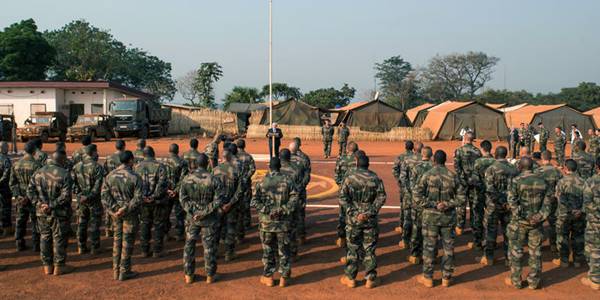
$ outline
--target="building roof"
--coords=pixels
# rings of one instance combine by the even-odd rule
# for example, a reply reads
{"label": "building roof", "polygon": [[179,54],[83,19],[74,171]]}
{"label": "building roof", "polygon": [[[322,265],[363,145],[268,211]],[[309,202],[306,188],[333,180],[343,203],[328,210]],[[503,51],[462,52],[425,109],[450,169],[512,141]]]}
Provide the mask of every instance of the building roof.
{"label": "building roof", "polygon": [[360,107],[370,102],[368,101],[360,101],[352,103],[351,103],[345,106],[333,109],[330,110],[332,111],[347,111],[355,109]]}
{"label": "building roof", "polygon": [[518,127],[521,123],[530,124],[533,120],[537,114],[543,113],[557,109],[566,106],[566,104],[559,104],[557,105],[528,105],[515,110],[509,111],[504,114],[506,119],[508,127]]}
{"label": "building roof", "polygon": [[591,110],[585,112],[586,115],[591,115],[593,120],[594,120],[596,128],[600,128],[600,107],[598,107]]}
{"label": "building roof", "polygon": [[131,95],[142,98],[148,98],[153,99],[157,98],[156,95],[144,92],[138,89],[132,88],[113,81],[0,81],[0,88],[48,88],[71,89],[112,89]]}
{"label": "building roof", "polygon": [[477,102],[472,101],[464,102],[456,101],[447,101],[429,109],[427,116],[420,127],[425,128],[429,128],[432,132],[432,138],[434,139],[437,137],[448,114],[454,111],[466,107]]}
{"label": "building roof", "polygon": [[500,109],[506,107],[507,104],[505,103],[486,103],[486,105],[492,108],[496,109]]}
{"label": "building roof", "polygon": [[513,106],[500,108],[499,110],[506,113],[507,112],[513,111],[519,109],[528,105],[530,105],[527,103],[520,103],[522,104],[515,105]]}
{"label": "building roof", "polygon": [[236,113],[250,113],[253,111],[261,110],[265,110],[268,109],[268,104],[264,103],[243,103],[233,102],[235,103],[230,103],[227,109],[227,111],[233,112]]}
{"label": "building roof", "polygon": [[174,104],[169,103],[165,104],[161,104],[162,107],[166,107],[171,108],[188,110],[192,111],[195,110],[199,110],[203,108],[201,107],[199,107],[186,105]]}
{"label": "building roof", "polygon": [[418,106],[412,108],[408,110],[407,111],[406,113],[411,122],[415,123],[414,122],[417,116],[420,111],[426,110],[430,108],[435,106],[435,104],[429,103],[425,103]]}

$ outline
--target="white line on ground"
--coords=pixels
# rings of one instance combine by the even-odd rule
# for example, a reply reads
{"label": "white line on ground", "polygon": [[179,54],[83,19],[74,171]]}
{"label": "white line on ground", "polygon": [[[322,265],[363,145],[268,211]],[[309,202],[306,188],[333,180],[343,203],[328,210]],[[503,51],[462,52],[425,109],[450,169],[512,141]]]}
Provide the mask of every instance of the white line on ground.
{"label": "white line on ground", "polygon": [[[306,207],[321,208],[339,208],[339,205],[332,205],[314,204],[307,204]],[[400,206],[384,206],[381,208],[386,209],[400,209]]]}

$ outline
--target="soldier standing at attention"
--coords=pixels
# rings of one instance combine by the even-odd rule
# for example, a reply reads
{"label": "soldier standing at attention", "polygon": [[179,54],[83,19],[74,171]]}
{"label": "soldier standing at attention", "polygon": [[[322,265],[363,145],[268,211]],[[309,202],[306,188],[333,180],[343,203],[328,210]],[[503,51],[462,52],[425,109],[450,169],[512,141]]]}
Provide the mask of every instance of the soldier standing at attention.
{"label": "soldier standing at attention", "polygon": [[557,162],[560,167],[564,166],[565,155],[566,135],[560,126],[559,126],[555,128],[554,141],[554,149]]}
{"label": "soldier standing at attention", "polygon": [[134,163],[136,164],[144,160],[144,150],[146,147],[146,139],[142,139],[144,138],[137,140],[137,147],[133,154],[134,154]]}
{"label": "soldier standing at attention", "polygon": [[53,274],[58,276],[72,271],[73,268],[65,265],[67,256],[67,248],[70,223],[72,195],[72,183],[70,175],[63,165],[67,156],[65,152],[55,152],[50,160],[33,175],[28,190],[28,196],[35,208],[41,238],[40,247],[40,252],[45,274],[49,275]]}
{"label": "soldier standing at attention", "polygon": [[583,193],[583,210],[586,220],[585,235],[585,252],[587,256],[589,268],[587,275],[580,279],[584,285],[596,290],[600,290],[600,204],[600,159],[597,159],[595,164],[596,166],[596,175],[586,181]]}
{"label": "soldier standing at attention", "polygon": [[349,129],[344,122],[341,122],[339,126],[338,133],[339,154],[339,158],[340,157],[346,153],[346,150],[348,138],[350,134],[350,130]]}
{"label": "soldier standing at attention", "polygon": [[378,283],[376,270],[377,266],[375,253],[379,236],[378,214],[386,199],[386,194],[382,180],[373,172],[369,170],[369,158],[365,155],[356,157],[356,170],[345,178],[340,189],[340,205],[346,208],[346,242],[347,246],[345,274],[341,279],[341,283],[351,288],[356,286],[355,278],[356,278],[361,260],[365,269],[366,287],[370,289],[376,287]]}
{"label": "soldier standing at attention", "polygon": [[523,248],[527,242],[529,252],[529,263],[530,271],[527,279],[528,283],[528,288],[533,289],[539,288],[542,269],[541,250],[543,238],[543,229],[542,225],[544,221],[549,215],[551,203],[551,190],[548,184],[541,175],[533,173],[533,163],[531,158],[525,157],[520,160],[519,167],[521,174],[513,179],[508,192],[508,202],[511,212],[511,220],[507,228],[507,235],[509,242],[509,259],[511,271],[511,277],[505,279],[505,284],[519,289],[523,287],[522,276],[522,268]]}
{"label": "soldier standing at attention", "polygon": [[330,125],[330,121],[329,120],[325,120],[325,124],[322,128],[322,136],[324,148],[324,158],[326,159],[330,157],[331,153],[331,146],[333,139],[334,132],[334,128]]}
{"label": "soldier standing at attention", "polygon": [[86,147],[91,144],[92,144],[92,140],[90,136],[86,135],[82,137],[81,141],[82,147],[81,147],[75,151],[72,155],[72,161],[73,165],[74,165],[83,160],[83,156],[85,155],[86,151]]}
{"label": "soldier standing at attention", "polygon": [[311,179],[311,171],[312,171],[310,158],[301,150],[301,140],[299,137],[295,137],[290,148],[292,155],[291,160],[298,165],[300,165],[303,172],[303,183],[302,188],[299,192],[299,205],[300,209],[297,216],[298,220],[297,223],[299,236],[300,240],[300,245],[304,243],[306,239],[306,228],[305,223],[306,215],[307,193],[306,189]]}
{"label": "soldier standing at attention", "polygon": [[[348,153],[345,154],[337,160],[335,170],[335,178],[336,184],[340,187],[347,176],[356,169],[356,153],[358,150],[358,145],[354,142],[348,142]],[[337,233],[336,245],[341,248],[346,248],[346,208],[342,206],[340,202],[340,206],[338,218]],[[345,255],[341,262],[345,264]]]}
{"label": "soldier standing at attention", "polygon": [[269,164],[270,173],[266,175],[262,182],[258,183],[255,188],[251,204],[256,209],[259,216],[259,234],[261,239],[263,251],[262,261],[264,265],[263,274],[259,282],[270,287],[274,286],[273,275],[275,273],[277,264],[276,258],[279,257],[279,270],[281,274],[279,285],[283,287],[287,286],[291,277],[290,244],[290,226],[293,216],[294,209],[297,207],[298,194],[291,179],[284,175],[280,172],[281,164],[279,158],[272,157]]}
{"label": "soldier standing at attention", "polygon": [[34,158],[42,165],[44,165],[48,157],[48,156],[43,150],[42,152],[43,146],[43,142],[41,139],[37,138],[32,141],[34,144],[36,149],[34,154]]}
{"label": "soldier standing at attention", "polygon": [[73,191],[76,195],[77,203],[78,227],[77,233],[79,254],[85,254],[88,250],[87,246],[88,226],[89,225],[91,248],[91,254],[96,256],[100,251],[100,228],[102,221],[102,205],[100,197],[104,174],[104,169],[97,163],[98,155],[96,145],[92,144],[85,147],[86,152],[82,159],[74,166],[72,171],[73,183]]}
{"label": "soldier standing at attention", "polygon": [[395,159],[392,171],[394,177],[399,187],[399,197],[400,205],[399,226],[394,229],[401,234],[403,230],[404,222],[405,217],[408,217],[404,214],[405,209],[403,205],[404,194],[407,192],[402,189],[402,186],[400,180],[401,167],[402,163],[406,156],[410,156],[414,155],[414,145],[413,141],[409,140],[405,142],[405,151],[407,152],[401,154]]}
{"label": "soldier standing at attention", "polygon": [[252,195],[252,178],[256,171],[256,165],[252,155],[245,151],[246,144],[244,139],[239,139],[235,142],[238,148],[238,152],[237,156],[240,163],[244,165],[244,172],[242,175],[242,198],[240,201],[238,225],[238,239],[241,243],[244,240],[246,228],[251,227],[251,216],[250,203]]}
{"label": "soldier standing at attention", "polygon": [[102,203],[113,219],[114,236],[113,251],[113,279],[123,281],[134,277],[138,274],[131,271],[131,258],[135,241],[135,236],[139,222],[138,220],[139,210],[142,204],[143,199],[142,188],[142,181],[139,175],[132,170],[134,159],[132,152],[128,151],[124,151],[120,156],[121,165],[116,169],[109,173],[103,184],[101,194]]}
{"label": "soldier standing at attention", "polygon": [[188,169],[188,173],[190,173],[195,169],[195,165],[199,156],[200,152],[197,150],[199,142],[196,138],[192,138],[189,143],[190,149],[186,152],[183,155],[183,159],[188,162],[187,163]]}
{"label": "soldier standing at attention", "polygon": [[576,141],[571,155],[572,159],[576,161],[578,166],[577,171],[579,175],[584,180],[586,180],[594,175],[594,166],[595,158],[590,154],[586,152],[586,145],[583,140]]}
{"label": "soldier standing at attention", "polygon": [[595,130],[591,128],[588,131],[588,143],[589,147],[588,150],[589,154],[593,156],[594,160],[597,156],[600,149],[600,138],[595,134]]}
{"label": "soldier standing at attention", "polygon": [[[117,140],[115,143],[116,152],[107,157],[104,163],[104,170],[106,175],[107,175],[114,170],[119,167],[121,163],[120,160],[120,155],[125,151],[126,145],[125,140]],[[112,222],[112,218],[109,213],[105,207],[105,237],[113,237]]]}
{"label": "soldier standing at attention", "polygon": [[209,158],[204,154],[200,152],[194,165],[198,166],[194,170],[181,181],[181,187],[179,196],[179,200],[186,215],[186,238],[183,257],[184,265],[185,282],[189,284],[193,283],[195,278],[195,253],[197,240],[201,238],[204,251],[204,259],[206,276],[206,282],[210,284],[216,280],[217,264],[218,233],[220,229],[220,220],[223,214],[227,213],[231,207],[232,203],[224,204],[224,189],[220,180],[216,177],[210,174],[207,170]]}
{"label": "soldier standing at attention", "polygon": [[207,144],[204,148],[204,152],[208,157],[210,161],[210,167],[209,169],[211,170],[215,168],[219,165],[219,145],[223,139],[220,132],[218,130],[217,132],[213,138],[213,140]]}
{"label": "soldier standing at attention", "polygon": [[168,233],[171,227],[170,216],[172,210],[174,211],[176,222],[175,231],[176,229],[175,238],[176,241],[180,241],[184,240],[185,230],[185,213],[179,201],[179,194],[181,180],[187,175],[189,170],[187,161],[179,157],[179,146],[176,144],[171,144],[169,148],[169,156],[166,160],[165,163],[167,174],[168,187],[167,188],[168,204],[166,216],[165,233],[168,237]]}
{"label": "soldier standing at attention", "polygon": [[0,144],[0,222],[2,231],[1,236],[6,237],[14,232],[14,228],[12,226],[12,196],[10,188],[10,181],[12,165],[10,158],[8,156],[8,143],[3,140]]}
{"label": "soldier standing at attention", "polygon": [[457,223],[456,234],[461,236],[465,227],[466,219],[466,211],[467,205],[470,209],[470,222],[471,228],[473,228],[475,217],[474,215],[476,210],[474,208],[477,203],[477,196],[475,187],[477,183],[477,175],[475,171],[475,161],[482,156],[480,150],[473,145],[474,136],[472,132],[465,133],[463,140],[463,145],[459,148],[455,150],[454,157],[454,165],[461,187],[459,190],[464,201],[462,207],[456,207]]}
{"label": "soldier standing at attention", "polygon": [[[415,198],[413,197],[411,212],[412,212],[411,219],[413,220],[412,225],[413,224],[410,245],[410,256],[408,257],[408,261],[413,264],[420,264],[422,260],[423,250],[422,220],[422,208],[415,202]],[[430,170],[433,166],[431,160],[432,155],[433,155],[431,147],[426,146],[422,148],[421,159],[417,164],[413,166],[413,170],[410,171],[411,177],[410,181],[413,185],[414,188],[423,174]]]}
{"label": "soldier standing at attention", "polygon": [[473,234],[473,241],[468,243],[468,248],[470,249],[483,250],[483,243],[484,227],[483,223],[486,198],[485,173],[488,167],[492,165],[496,160],[491,156],[492,142],[485,140],[481,142],[480,146],[482,150],[482,156],[475,161],[474,168],[474,174],[476,182],[475,193],[476,193],[475,200],[471,209],[474,210],[471,215],[473,216],[472,224]]}
{"label": "soldier standing at attention", "polygon": [[42,166],[33,156],[36,150],[35,144],[31,141],[25,144],[25,155],[12,166],[10,181],[9,182],[12,194],[16,201],[16,228],[15,232],[16,246],[17,251],[23,251],[27,248],[25,241],[26,230],[27,224],[27,220],[30,219],[31,225],[33,251],[39,251],[39,234],[35,208],[27,194],[27,190],[34,173]]}
{"label": "soldier standing at attention", "polygon": [[[556,229],[558,233],[557,238],[557,242],[560,258],[552,260],[554,264],[563,267],[569,267],[569,256],[572,255],[575,268],[579,267],[585,262],[584,251],[585,216],[583,212],[583,191],[585,182],[577,173],[577,163],[573,160],[569,159],[565,163],[566,168],[564,177],[558,181],[556,188],[556,197],[558,200],[557,218]],[[570,244],[572,248],[570,252]]]}
{"label": "soldier standing at attention", "polygon": [[152,147],[148,146],[144,149],[144,160],[140,162],[135,166],[134,171],[141,177],[142,183],[142,192],[143,202],[141,208],[140,218],[141,222],[140,233],[140,243],[143,257],[150,257],[150,239],[153,238],[153,257],[158,258],[164,255],[163,251],[164,237],[165,231],[164,227],[166,222],[168,205],[167,192],[168,183],[167,178],[167,172],[165,166],[155,159],[155,153]]}
{"label": "soldier standing at attention", "polygon": [[[294,182],[294,189],[300,194],[299,190],[303,189],[303,173],[301,168],[297,165],[291,162],[291,153],[289,149],[281,149],[279,156],[281,164],[280,172],[286,176]],[[290,255],[293,260],[297,259],[298,250],[299,238],[298,225],[297,227],[298,218],[297,217],[299,213],[301,201],[297,201],[297,207],[293,211],[293,215],[290,228]]]}
{"label": "soldier standing at attention", "polygon": [[547,149],[547,143],[550,136],[548,135],[550,135],[549,131],[545,128],[543,123],[539,121],[538,125],[540,150],[540,152],[544,153]]}
{"label": "soldier standing at attention", "polygon": [[549,183],[551,196],[550,198],[551,202],[550,212],[547,219],[549,224],[547,233],[549,240],[551,252],[554,254],[558,254],[557,245],[557,233],[556,229],[557,215],[556,213],[558,204],[555,192],[555,188],[558,182],[563,176],[562,172],[556,167],[551,164],[552,154],[549,150],[542,153],[542,165],[533,172],[540,175]]}
{"label": "soldier standing at attention", "polygon": [[[411,247],[410,242],[412,234],[413,221],[412,218],[413,214],[412,209],[412,200],[413,196],[412,193],[415,182],[410,181],[414,176],[410,173],[419,162],[421,158],[421,154],[415,151],[414,154],[406,155],[401,163],[399,180],[403,194],[402,206],[404,217],[404,222],[402,226],[401,240],[399,244],[400,249],[405,249]],[[420,146],[422,149],[422,142]]]}
{"label": "soldier standing at attention", "polygon": [[416,202],[423,210],[422,214],[423,238],[423,275],[418,277],[418,281],[426,287],[433,287],[433,263],[437,254],[436,246],[438,239],[441,240],[444,253],[441,264],[442,272],[442,286],[449,287],[454,269],[454,244],[455,234],[454,230],[457,221],[456,208],[463,206],[462,199],[458,196],[459,180],[455,173],[445,167],[446,153],[438,149],[434,156],[434,167],[421,176],[415,190]]}

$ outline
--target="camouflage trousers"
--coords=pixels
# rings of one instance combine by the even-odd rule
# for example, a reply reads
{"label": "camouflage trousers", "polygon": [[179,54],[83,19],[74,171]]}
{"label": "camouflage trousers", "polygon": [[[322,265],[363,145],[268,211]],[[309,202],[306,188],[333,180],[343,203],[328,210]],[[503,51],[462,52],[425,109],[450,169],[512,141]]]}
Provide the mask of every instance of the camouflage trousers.
{"label": "camouflage trousers", "polygon": [[49,216],[38,217],[38,225],[40,232],[40,254],[43,265],[48,266],[54,265],[63,266],[66,261],[67,253],[66,249],[68,244],[69,225],[69,218],[60,218]]}
{"label": "camouflage trousers", "polygon": [[330,157],[331,153],[332,140],[323,140],[324,150],[324,154],[326,157]]}
{"label": "camouflage trousers", "polygon": [[585,216],[579,219],[575,219],[572,217],[559,217],[556,222],[557,240],[557,247],[559,251],[561,261],[567,263],[569,262],[569,257],[572,252],[573,256],[573,261],[581,263],[585,261],[584,248],[585,240],[584,242],[585,226],[586,225]]}
{"label": "camouflage trousers", "polygon": [[403,221],[401,225],[402,230],[401,239],[405,244],[408,247],[410,244],[412,233],[413,220],[412,217],[412,194],[409,192],[405,192],[403,201],[401,203],[401,208],[403,217]]}
{"label": "camouflage trousers", "polygon": [[162,204],[160,205],[142,205],[140,216],[141,223],[140,228],[140,244],[143,253],[149,253],[150,249],[150,240],[153,239],[153,247],[152,251],[155,253],[160,253],[163,249],[166,220],[168,217],[168,205]]}
{"label": "camouflage trousers", "polygon": [[292,219],[290,223],[290,231],[289,229],[290,237],[290,257],[293,257],[297,256],[298,252],[299,244],[299,238],[300,240],[299,234],[298,223],[300,222],[301,216],[300,208],[298,208],[293,212],[292,216],[293,215]]}
{"label": "camouflage trousers", "polygon": [[438,239],[441,241],[444,254],[441,261],[442,277],[444,279],[451,279],[455,267],[454,262],[454,247],[455,235],[454,226],[441,226],[429,224],[423,224],[422,232],[423,238],[423,277],[431,279],[433,276],[433,263],[437,255],[437,247]]}
{"label": "camouflage trousers", "polygon": [[349,225],[346,228],[346,242],[347,246],[346,253],[346,258],[345,275],[351,279],[355,279],[359,269],[359,263],[363,263],[366,275],[365,274],[365,279],[374,280],[377,276],[377,265],[375,252],[377,247],[377,243],[379,236],[379,230],[378,225],[366,227],[353,226]]}
{"label": "camouflage trousers", "polygon": [[565,153],[564,149],[556,149],[555,147],[555,152],[556,160],[559,166],[564,166],[565,160]]}
{"label": "camouflage trousers", "polygon": [[297,224],[298,228],[298,234],[300,238],[305,238],[306,236],[306,213],[307,197],[307,193],[306,188],[304,188],[300,191],[299,196],[299,202],[300,200],[299,209],[299,216]]}
{"label": "camouflage trousers", "polygon": [[337,237],[343,239],[347,238],[346,237],[346,207],[341,205],[340,205],[338,216],[337,233]]}
{"label": "camouflage trousers", "polygon": [[410,242],[410,250],[411,256],[418,257],[418,258],[422,257],[423,253],[423,246],[422,223],[422,210],[413,207],[411,211],[412,225],[412,230]]}
{"label": "camouflage trousers", "polygon": [[503,235],[503,247],[505,259],[509,258],[508,257],[508,248],[507,227],[510,221],[510,211],[504,210],[498,207],[494,208],[486,207],[485,212],[484,220],[483,222],[485,230],[485,239],[484,252],[485,256],[489,259],[494,259],[494,253],[497,243],[498,230],[500,227]]}
{"label": "camouflage trousers", "polygon": [[17,242],[24,242],[25,237],[26,235],[27,223],[28,219],[31,223],[32,233],[32,242],[34,245],[38,245],[40,241],[40,236],[38,228],[38,222],[33,204],[28,203],[24,205],[17,204],[16,209],[16,221],[15,238]]}
{"label": "camouflage trousers", "polygon": [[0,224],[2,228],[7,228],[12,226],[12,196],[10,192],[11,191],[3,190],[1,191],[0,192]]}
{"label": "camouflage trousers", "polygon": [[556,225],[557,219],[557,212],[556,214],[557,207],[557,203],[556,199],[554,199],[550,207],[550,213],[547,219],[547,221],[549,225],[547,228],[546,232],[549,240],[550,245],[554,245],[558,247],[557,242],[557,229]]}
{"label": "camouflage trousers", "polygon": [[218,223],[207,225],[199,225],[188,218],[186,229],[186,239],[183,254],[183,266],[185,275],[191,275],[195,274],[196,256],[196,244],[200,237],[204,251],[204,255],[205,271],[207,276],[215,276],[217,269],[217,253],[218,241],[217,239],[219,227],[220,227]]}
{"label": "camouflage trousers", "polygon": [[235,252],[236,240],[238,236],[238,228],[239,210],[239,206],[237,205],[231,208],[226,214],[221,217],[220,228],[217,234],[217,242],[222,240],[225,247],[226,254],[234,254]]}
{"label": "camouflage trousers", "polygon": [[340,141],[338,142],[339,146],[339,154],[340,158],[344,153],[346,153],[347,142],[345,141]]}
{"label": "camouflage trousers", "polygon": [[251,210],[250,205],[252,189],[250,185],[243,187],[244,193],[243,191],[242,198],[238,206],[238,210],[237,231],[237,239],[243,240],[245,236],[247,228],[251,227]]}
{"label": "camouflage trousers", "polygon": [[107,210],[105,210],[105,215],[104,213],[105,219],[105,224],[104,222],[105,230],[108,232],[112,235],[113,231],[113,219],[110,214],[109,214]]}
{"label": "camouflage trousers", "polygon": [[84,204],[78,204],[77,211],[78,218],[77,235],[79,248],[83,249],[87,249],[88,230],[89,228],[90,236],[91,248],[96,249],[100,248],[100,228],[102,221],[102,206],[99,200],[94,203]]}
{"label": "camouflage trousers", "polygon": [[114,219],[112,220],[114,233],[113,240],[113,252],[112,256],[113,260],[113,270],[118,270],[122,273],[131,271],[131,258],[133,251],[135,240],[135,236],[138,229],[139,222],[137,216],[129,216],[125,218]]}
{"label": "camouflage trousers", "polygon": [[456,208],[457,218],[457,227],[463,229],[465,228],[467,215],[466,216],[467,207],[469,207],[469,224],[473,231],[474,242],[481,242],[483,230],[483,209],[484,205],[481,194],[472,186],[463,184],[459,190],[459,197],[463,197],[465,201],[464,205]]}
{"label": "camouflage trousers", "polygon": [[529,265],[530,271],[528,275],[527,280],[530,286],[537,287],[539,286],[542,269],[542,263],[541,250],[543,238],[543,229],[541,225],[533,226],[519,224],[515,222],[510,222],[507,228],[507,235],[509,242],[509,260],[511,272],[511,280],[514,286],[518,287],[522,287],[522,260],[524,253],[523,247],[527,244],[529,252]]}
{"label": "camouflage trousers", "polygon": [[541,140],[539,144],[540,152],[542,153],[546,151],[547,149],[547,140]]}
{"label": "camouflage trousers", "polygon": [[167,216],[165,226],[165,233],[167,236],[172,226],[171,219],[170,215],[172,211],[174,213],[175,221],[175,233],[177,237],[184,237],[185,233],[185,212],[182,207],[178,199],[174,198],[169,200],[169,205],[167,209]]}
{"label": "camouflage trousers", "polygon": [[291,274],[290,236],[290,233],[286,231],[280,232],[272,232],[260,231],[259,233],[262,244],[263,252],[262,260],[264,267],[263,272],[263,276],[270,277],[276,272],[277,258],[279,259],[279,272],[283,278],[290,278]]}
{"label": "camouflage trousers", "polygon": [[404,219],[404,213],[403,204],[404,192],[403,192],[401,187],[399,187],[399,199],[400,207],[399,218],[399,222],[398,227],[402,228],[403,227]]}
{"label": "camouflage trousers", "polygon": [[595,283],[600,284],[600,223],[592,223],[588,222],[585,231],[585,253],[587,257],[589,267],[588,276],[591,281]]}

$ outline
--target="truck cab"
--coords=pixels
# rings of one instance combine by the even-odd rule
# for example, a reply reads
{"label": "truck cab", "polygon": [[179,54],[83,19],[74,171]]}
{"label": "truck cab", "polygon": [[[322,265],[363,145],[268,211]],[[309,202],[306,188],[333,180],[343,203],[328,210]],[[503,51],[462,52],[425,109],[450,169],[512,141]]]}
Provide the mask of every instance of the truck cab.
{"label": "truck cab", "polygon": [[146,99],[116,99],[109,104],[109,114],[115,119],[114,136],[117,138],[127,135],[135,135],[141,138],[146,138],[150,135],[165,136],[168,132],[168,123],[171,117],[171,113],[170,109],[161,108],[159,104],[154,101]]}

